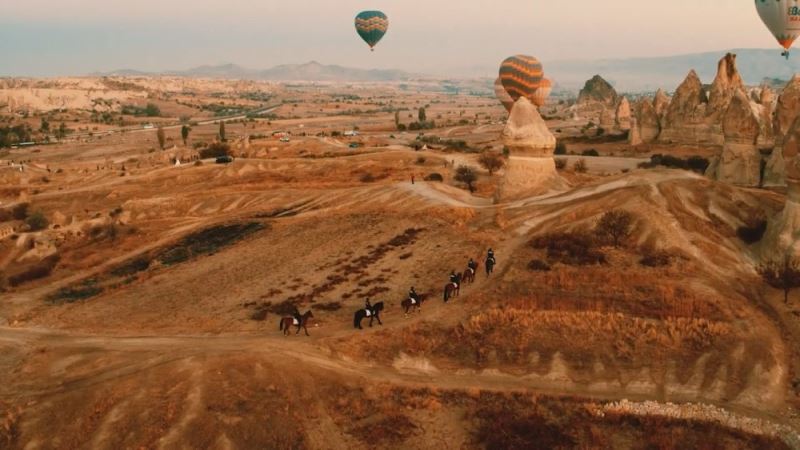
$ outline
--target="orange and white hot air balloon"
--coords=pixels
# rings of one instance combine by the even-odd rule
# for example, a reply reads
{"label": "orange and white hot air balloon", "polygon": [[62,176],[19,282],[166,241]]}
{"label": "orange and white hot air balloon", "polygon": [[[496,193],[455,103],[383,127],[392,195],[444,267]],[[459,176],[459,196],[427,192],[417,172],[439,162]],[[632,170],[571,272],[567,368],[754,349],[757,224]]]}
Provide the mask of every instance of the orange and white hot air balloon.
{"label": "orange and white hot air balloon", "polygon": [[783,55],[788,59],[789,55],[789,50],[800,35],[800,0],[755,0],[755,6],[760,17],[767,27],[775,37],[778,42],[784,49]]}
{"label": "orange and white hot air balloon", "polygon": [[552,92],[553,84],[551,80],[547,78],[543,78],[540,82],[538,88],[534,92],[530,98],[531,102],[540,107],[546,104],[548,98]]}

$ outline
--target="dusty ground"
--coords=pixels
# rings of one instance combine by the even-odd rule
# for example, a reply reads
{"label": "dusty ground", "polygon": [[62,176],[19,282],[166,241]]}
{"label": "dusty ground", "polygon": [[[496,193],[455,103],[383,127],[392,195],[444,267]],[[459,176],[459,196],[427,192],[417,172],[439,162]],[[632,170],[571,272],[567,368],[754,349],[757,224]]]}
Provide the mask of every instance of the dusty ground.
{"label": "dusty ground", "polygon": [[[563,192],[505,202],[492,200],[499,176],[481,171],[474,196],[453,180],[454,165],[477,166],[475,153],[456,152],[443,145],[419,152],[408,146],[417,135],[394,131],[394,114],[375,111],[390,103],[430,106],[427,117],[452,123],[425,133],[464,141],[472,148],[496,147],[502,110],[486,98],[395,90],[379,98],[379,87],[361,89],[361,100],[344,100],[342,86],[323,96],[317,91],[286,87],[296,99],[274,112],[280,117],[227,124],[236,162],[221,166],[210,160],[173,166],[171,158],[192,159],[197,152],[169,129],[175,148],[155,150],[155,131],[118,133],[58,145],[11,150],[0,163],[2,209],[26,203],[30,212],[42,211],[51,224],[45,231],[26,232],[22,221],[9,217],[0,226],[15,230],[0,240],[0,265],[4,282],[0,303],[0,440],[3,448],[225,447],[232,448],[646,448],[798,448],[798,356],[800,334],[796,303],[787,305],[755,275],[755,248],[737,239],[736,229],[758,214],[769,215],[782,208],[780,194],[731,188],[684,171],[636,168],[648,155],[588,158],[588,173],[562,172],[572,186]],[[605,264],[578,265],[556,261],[532,241],[557,233],[590,230],[605,211],[622,208],[635,214],[634,234],[619,248],[600,246]],[[459,297],[445,305],[441,292],[450,270],[463,271],[470,256],[481,262],[489,246],[498,254],[498,271],[464,287]],[[277,321],[294,306],[314,312],[309,334],[282,336]],[[380,326],[354,331],[353,314],[367,298],[387,304]],[[421,311],[406,317],[399,305],[411,285],[429,296]],[[191,141],[212,141],[218,124],[195,125]],[[666,255],[667,263],[653,268],[640,263],[651,251]],[[357,137],[331,136],[356,124],[362,131]],[[550,271],[531,271],[531,260],[548,261]],[[291,143],[279,142],[271,133],[292,130]],[[357,108],[347,101],[363,102],[360,113],[336,114],[336,110]],[[418,181],[433,172],[443,175],[443,183]],[[29,161],[22,173],[7,161]],[[601,154],[627,155],[608,147]]]}

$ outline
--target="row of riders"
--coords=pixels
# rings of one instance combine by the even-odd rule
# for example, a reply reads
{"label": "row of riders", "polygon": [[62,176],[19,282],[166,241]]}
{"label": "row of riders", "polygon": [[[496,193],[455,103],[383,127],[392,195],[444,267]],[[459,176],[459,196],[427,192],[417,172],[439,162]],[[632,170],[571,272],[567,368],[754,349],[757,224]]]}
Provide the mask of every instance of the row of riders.
{"label": "row of riders", "polygon": [[[478,268],[478,263],[470,258],[465,271],[458,273],[451,271],[449,281],[443,288],[443,300],[446,304],[450,299],[459,295],[462,283],[474,283]],[[373,304],[367,298],[364,308],[357,311],[354,316],[354,328],[362,329],[361,322],[366,318],[370,319],[369,327],[372,327],[374,319],[381,325],[380,315],[384,308],[384,303],[380,302]],[[280,330],[287,336],[292,325],[297,328],[296,335],[303,329],[308,337],[307,323],[314,316],[310,310],[301,315],[296,308],[291,317],[282,317],[280,324]],[[411,287],[407,298],[400,304],[407,316],[410,311],[420,311],[422,303],[426,300],[426,295],[421,295],[416,292],[415,288]],[[496,262],[494,251],[490,247],[485,260],[485,269],[487,277],[493,272]]]}

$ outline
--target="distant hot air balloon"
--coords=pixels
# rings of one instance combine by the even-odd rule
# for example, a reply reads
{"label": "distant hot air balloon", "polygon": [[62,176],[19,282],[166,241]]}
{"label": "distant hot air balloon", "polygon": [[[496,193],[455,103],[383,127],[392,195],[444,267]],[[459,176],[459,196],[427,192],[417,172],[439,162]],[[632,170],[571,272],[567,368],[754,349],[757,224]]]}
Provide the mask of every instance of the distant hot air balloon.
{"label": "distant hot air balloon", "polygon": [[511,98],[515,102],[521,97],[532,98],[542,79],[543,75],[543,69],[541,63],[534,57],[523,55],[517,55],[508,58],[503,61],[500,68],[499,75],[502,84]]}
{"label": "distant hot air balloon", "polygon": [[502,104],[509,113],[514,105],[514,101],[508,93],[502,83],[500,78],[497,78],[494,84],[494,91],[497,98]]}
{"label": "distant hot air balloon", "polygon": [[355,26],[359,35],[369,46],[372,51],[374,51],[374,47],[383,37],[387,32],[389,23],[388,18],[382,11],[363,11],[356,16],[355,21]]}
{"label": "distant hot air balloon", "polygon": [[551,80],[546,78],[543,78],[540,83],[538,88],[530,98],[530,99],[535,105],[540,107],[546,104],[547,99],[552,91],[553,84]]}
{"label": "distant hot air balloon", "polygon": [[788,59],[789,55],[789,50],[797,38],[800,37],[800,0],[755,0],[756,9],[762,20],[775,37],[785,51],[781,54]]}

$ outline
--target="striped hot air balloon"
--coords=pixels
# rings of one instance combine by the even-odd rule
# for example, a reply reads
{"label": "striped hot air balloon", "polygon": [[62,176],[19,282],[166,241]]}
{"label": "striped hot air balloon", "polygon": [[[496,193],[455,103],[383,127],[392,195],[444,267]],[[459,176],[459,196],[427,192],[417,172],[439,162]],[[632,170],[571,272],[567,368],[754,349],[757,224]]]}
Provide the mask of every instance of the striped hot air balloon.
{"label": "striped hot air balloon", "polygon": [[788,59],[790,48],[800,35],[800,0],[755,0],[755,5],[759,15],[765,24],[775,37],[778,42],[784,49],[783,55]]}
{"label": "striped hot air balloon", "polygon": [[494,91],[497,98],[505,108],[509,113],[514,105],[514,101],[508,93],[502,83],[500,78],[497,78],[494,84]]}
{"label": "striped hot air balloon", "polygon": [[543,77],[543,71],[542,64],[535,58],[531,56],[521,55],[517,55],[508,58],[503,61],[500,68],[499,75],[502,84],[512,99],[515,103],[520,97],[532,98]]}
{"label": "striped hot air balloon", "polygon": [[356,16],[355,21],[355,26],[359,35],[369,46],[372,51],[374,51],[374,46],[383,38],[387,31],[389,23],[388,18],[382,11],[363,11]]}
{"label": "striped hot air balloon", "polygon": [[546,104],[548,98],[552,91],[553,85],[552,80],[543,77],[538,87],[530,99],[532,103],[540,107]]}

